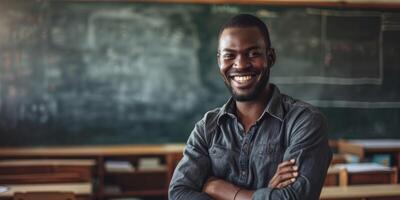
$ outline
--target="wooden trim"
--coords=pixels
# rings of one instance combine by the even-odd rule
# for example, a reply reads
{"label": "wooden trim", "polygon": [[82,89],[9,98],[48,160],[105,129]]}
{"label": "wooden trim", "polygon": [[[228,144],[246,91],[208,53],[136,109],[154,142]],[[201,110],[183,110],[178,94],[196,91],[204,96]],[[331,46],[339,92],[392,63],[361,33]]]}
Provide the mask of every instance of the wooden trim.
{"label": "wooden trim", "polygon": [[253,5],[261,5],[280,6],[303,7],[323,7],[346,8],[376,9],[400,9],[400,2],[396,2],[385,0],[376,1],[366,0],[53,0],[53,2],[89,2],[94,3],[98,2],[133,3],[164,3],[171,4],[169,3],[192,4],[230,4]]}
{"label": "wooden trim", "polygon": [[20,158],[24,158],[28,157],[31,158],[35,157],[40,158],[51,158],[60,157],[64,158],[68,157],[77,158],[91,157],[104,156],[122,156],[126,155],[130,156],[141,155],[165,155],[178,152],[183,152],[184,144],[168,144],[164,145],[121,145],[87,146],[77,146],[55,147],[35,147],[13,148],[0,148],[0,158],[11,158],[15,159]]}
{"label": "wooden trim", "polygon": [[349,176],[349,175],[346,169],[341,169],[339,172],[339,186],[348,186]]}
{"label": "wooden trim", "polygon": [[91,159],[39,159],[41,160],[36,159],[32,159],[14,160],[10,160],[6,159],[8,160],[0,160],[0,167],[5,167],[10,166],[14,167],[33,166],[84,166],[91,167],[95,166],[96,162],[95,160]]}

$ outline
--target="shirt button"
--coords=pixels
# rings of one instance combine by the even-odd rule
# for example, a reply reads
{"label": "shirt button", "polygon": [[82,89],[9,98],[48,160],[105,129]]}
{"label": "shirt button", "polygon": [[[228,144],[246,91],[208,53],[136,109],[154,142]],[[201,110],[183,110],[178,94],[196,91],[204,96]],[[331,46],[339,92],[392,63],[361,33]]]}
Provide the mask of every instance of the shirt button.
{"label": "shirt button", "polygon": [[248,145],[246,143],[243,147],[244,152],[247,153],[248,151]]}
{"label": "shirt button", "polygon": [[243,176],[246,175],[246,171],[242,171],[241,173]]}

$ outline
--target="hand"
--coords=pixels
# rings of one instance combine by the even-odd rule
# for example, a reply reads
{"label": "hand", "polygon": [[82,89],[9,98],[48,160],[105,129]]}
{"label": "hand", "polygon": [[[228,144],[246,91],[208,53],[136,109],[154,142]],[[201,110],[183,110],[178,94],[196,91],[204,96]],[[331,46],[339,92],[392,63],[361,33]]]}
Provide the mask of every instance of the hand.
{"label": "hand", "polygon": [[210,194],[214,193],[217,182],[218,184],[218,179],[215,177],[209,177],[206,182],[203,186],[203,189],[202,187],[203,192],[208,193],[206,194]]}
{"label": "hand", "polygon": [[273,188],[283,188],[289,185],[295,181],[297,176],[298,176],[298,166],[295,165],[295,161],[296,160],[292,159],[289,161],[285,161],[279,164],[276,172],[268,184],[268,187]]}
{"label": "hand", "polygon": [[236,187],[232,184],[221,179],[219,179],[215,177],[210,177],[203,186],[203,192],[207,194],[211,197],[216,200],[230,200],[234,198],[234,191],[236,191]]}
{"label": "hand", "polygon": [[[233,200],[231,199],[240,200],[251,200],[253,195],[254,191],[245,189],[234,185],[233,184],[222,179],[219,179],[215,177],[210,177],[206,182],[203,187],[203,192],[209,195],[212,199],[217,200]],[[236,199],[235,197],[236,194]]]}

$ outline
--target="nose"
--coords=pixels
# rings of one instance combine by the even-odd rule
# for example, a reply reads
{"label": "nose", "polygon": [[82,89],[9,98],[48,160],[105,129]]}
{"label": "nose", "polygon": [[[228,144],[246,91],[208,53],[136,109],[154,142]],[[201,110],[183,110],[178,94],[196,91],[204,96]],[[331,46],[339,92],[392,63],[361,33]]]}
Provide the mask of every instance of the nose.
{"label": "nose", "polygon": [[237,56],[234,63],[234,67],[237,68],[246,68],[250,67],[250,62],[247,56],[243,55],[238,55],[240,56]]}

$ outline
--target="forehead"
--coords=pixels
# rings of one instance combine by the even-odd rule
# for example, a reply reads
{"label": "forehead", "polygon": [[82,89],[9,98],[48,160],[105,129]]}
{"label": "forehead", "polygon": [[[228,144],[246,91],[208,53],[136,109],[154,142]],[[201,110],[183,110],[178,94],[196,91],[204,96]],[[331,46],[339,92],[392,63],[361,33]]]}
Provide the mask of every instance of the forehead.
{"label": "forehead", "polygon": [[238,27],[234,27],[232,28],[228,28],[224,29],[220,36],[219,41],[219,50],[223,50],[227,48],[232,49],[236,49],[247,48],[256,46],[261,48],[265,48],[265,43],[264,38],[261,33],[259,29],[256,27],[248,27],[244,28]]}

